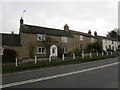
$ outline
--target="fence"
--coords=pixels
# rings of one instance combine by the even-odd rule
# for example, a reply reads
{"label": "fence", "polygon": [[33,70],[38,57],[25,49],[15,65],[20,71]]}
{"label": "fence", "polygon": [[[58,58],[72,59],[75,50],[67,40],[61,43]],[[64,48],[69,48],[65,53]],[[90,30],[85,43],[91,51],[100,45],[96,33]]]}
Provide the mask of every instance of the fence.
{"label": "fence", "polygon": [[91,58],[95,56],[99,56],[110,55],[115,55],[119,53],[115,52],[103,52],[99,53],[97,52],[93,53],[91,52],[87,53],[83,53],[85,52],[83,51],[80,56],[76,56],[74,52],[73,55],[69,57],[68,56],[66,57],[63,53],[62,58],[58,58],[49,56],[48,58],[40,58],[35,56],[34,58],[24,59],[20,60],[16,58],[15,62],[8,63],[4,63],[2,64],[3,66],[10,65],[15,65],[16,67],[21,64],[28,63],[35,63],[36,64],[38,62],[43,61],[47,61],[51,62],[53,60],[59,59],[63,60],[67,59],[71,59],[75,60],[77,58],[83,58],[83,59],[87,57]]}

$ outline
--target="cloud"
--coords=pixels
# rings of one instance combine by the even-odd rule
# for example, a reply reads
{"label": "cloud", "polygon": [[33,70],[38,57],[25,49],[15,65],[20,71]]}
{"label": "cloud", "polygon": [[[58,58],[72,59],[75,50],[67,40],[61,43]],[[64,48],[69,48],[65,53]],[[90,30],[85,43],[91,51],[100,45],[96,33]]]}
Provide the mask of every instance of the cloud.
{"label": "cloud", "polygon": [[54,28],[63,29],[63,27],[66,23],[69,25],[70,29],[79,31],[83,32],[87,32],[90,28],[93,31],[98,31],[98,34],[103,35],[108,31],[114,28],[116,28],[117,24],[117,19],[118,21],[117,14],[117,9],[115,8],[114,7],[113,3],[105,2],[73,2],[71,3],[65,2],[58,3],[54,2],[50,2],[43,3],[39,2],[35,3],[25,2],[23,3],[5,3],[3,6],[3,31],[5,32],[9,32],[12,30],[13,30],[18,33],[19,29],[19,20],[22,15],[22,11],[25,9],[26,11],[24,15],[25,16],[24,18],[25,24],[28,24],[41,26],[50,27]]}

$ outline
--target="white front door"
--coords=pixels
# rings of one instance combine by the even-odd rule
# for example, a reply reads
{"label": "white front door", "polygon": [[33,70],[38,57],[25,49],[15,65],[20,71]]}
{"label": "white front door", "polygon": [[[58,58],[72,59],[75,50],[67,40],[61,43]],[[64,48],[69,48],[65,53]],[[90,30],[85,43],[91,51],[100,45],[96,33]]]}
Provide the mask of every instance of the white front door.
{"label": "white front door", "polygon": [[52,45],[50,48],[50,55],[53,57],[57,57],[58,55],[58,50],[56,45]]}

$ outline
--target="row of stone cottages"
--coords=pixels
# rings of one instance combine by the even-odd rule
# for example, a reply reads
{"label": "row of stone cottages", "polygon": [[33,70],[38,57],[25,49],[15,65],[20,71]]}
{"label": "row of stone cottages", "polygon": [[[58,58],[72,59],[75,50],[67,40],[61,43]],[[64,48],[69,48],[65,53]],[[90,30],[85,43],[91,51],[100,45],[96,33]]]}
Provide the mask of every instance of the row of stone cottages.
{"label": "row of stone cottages", "polygon": [[106,37],[100,36],[97,35],[97,32],[94,33],[94,35],[91,35],[91,31],[90,31],[87,33],[80,32],[72,30],[69,30],[69,26],[67,24],[64,26],[64,30],[50,28],[37,26],[24,24],[24,21],[21,17],[20,21],[20,25],[19,34],[13,34],[15,33],[9,34],[2,33],[2,42],[1,55],[2,53],[3,48],[6,49],[12,49],[16,51],[18,55],[17,56],[18,59],[28,58],[36,56],[39,57],[47,57],[50,55],[56,57],[61,57],[59,56],[63,53],[66,54],[73,53],[75,49],[85,50],[87,46],[87,44],[92,43],[99,41],[102,47],[102,50],[107,51],[108,48],[114,50],[115,52],[118,48],[117,41]]}

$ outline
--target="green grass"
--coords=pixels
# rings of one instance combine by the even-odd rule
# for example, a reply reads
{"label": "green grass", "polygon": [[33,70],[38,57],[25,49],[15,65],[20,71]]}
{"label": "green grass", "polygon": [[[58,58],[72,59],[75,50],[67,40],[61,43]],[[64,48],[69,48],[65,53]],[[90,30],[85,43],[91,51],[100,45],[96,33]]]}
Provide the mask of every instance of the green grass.
{"label": "green grass", "polygon": [[21,64],[16,67],[17,66],[3,66],[2,69],[2,73],[8,73],[20,71],[32,69],[40,68],[44,68],[53,66],[64,65],[71,64],[82,63],[92,61],[103,59],[108,58],[112,58],[117,56],[115,55],[111,55],[113,56],[109,55],[107,56],[95,56],[91,58],[87,57],[83,59],[79,58],[74,59],[76,60],[70,59],[65,59],[64,61],[59,59],[60,60],[52,60],[51,62],[47,61],[36,62],[38,63],[34,64],[36,63]]}

